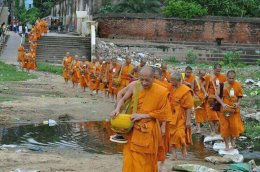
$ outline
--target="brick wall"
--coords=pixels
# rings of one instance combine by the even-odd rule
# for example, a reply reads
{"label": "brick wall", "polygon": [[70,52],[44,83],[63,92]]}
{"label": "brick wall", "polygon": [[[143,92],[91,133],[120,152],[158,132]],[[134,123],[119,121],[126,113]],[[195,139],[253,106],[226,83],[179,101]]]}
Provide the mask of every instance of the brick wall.
{"label": "brick wall", "polygon": [[216,38],[223,38],[223,41],[229,43],[245,43],[260,44],[260,18],[236,18],[214,17],[207,17],[199,19],[193,19],[189,20],[176,18],[168,18],[149,16],[140,16],[118,15],[105,15],[99,15],[95,16],[95,20],[98,21],[99,25],[98,31],[100,37],[105,38],[139,39],[161,41],[190,41],[195,42],[199,41],[204,42],[212,42],[216,40]]}

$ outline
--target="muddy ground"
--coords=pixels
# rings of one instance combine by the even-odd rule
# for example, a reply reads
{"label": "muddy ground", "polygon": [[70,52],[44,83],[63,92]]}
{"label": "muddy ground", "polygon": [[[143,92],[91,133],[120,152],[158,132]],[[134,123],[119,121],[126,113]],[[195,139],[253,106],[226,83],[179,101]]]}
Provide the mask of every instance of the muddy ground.
{"label": "muddy ground", "polygon": [[[45,120],[49,119],[53,119],[58,121],[66,116],[66,120],[83,121],[89,120],[92,121],[99,121],[109,119],[109,114],[113,108],[114,104],[113,102],[101,94],[98,96],[90,96],[90,92],[82,93],[80,88],[73,89],[71,85],[67,86],[65,85],[62,77],[48,73],[38,72],[34,72],[39,78],[20,82],[10,82],[0,83],[0,96],[13,100],[0,102],[0,123],[11,126],[15,123],[41,123]],[[63,151],[56,150],[41,152],[35,152],[28,150],[2,149],[4,150],[0,150],[0,172],[6,172],[13,171],[17,169],[26,170],[38,170],[42,172],[59,172],[63,171],[90,172],[120,172],[122,167],[122,154],[108,155],[96,154],[80,151],[63,150]],[[221,171],[225,165],[215,165],[201,161],[174,161],[166,160],[166,166],[169,172],[173,164],[191,163],[200,164],[208,166]]]}

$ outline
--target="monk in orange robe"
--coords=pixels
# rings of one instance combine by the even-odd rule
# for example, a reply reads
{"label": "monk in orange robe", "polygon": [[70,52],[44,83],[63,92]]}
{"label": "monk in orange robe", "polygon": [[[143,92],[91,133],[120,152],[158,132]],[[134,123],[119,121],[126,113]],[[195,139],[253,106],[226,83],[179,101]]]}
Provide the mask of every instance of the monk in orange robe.
{"label": "monk in orange robe", "polygon": [[65,82],[66,86],[67,85],[70,78],[70,74],[72,67],[73,58],[70,54],[70,52],[67,52],[66,55],[67,56],[63,58],[63,63],[62,61],[63,67],[63,75]]}
{"label": "monk in orange robe", "polygon": [[24,54],[24,60],[22,66],[24,70],[25,68],[27,72],[29,72],[28,68],[28,64],[30,63],[28,63],[30,59],[30,55],[29,50],[26,50]]}
{"label": "monk in orange robe", "polygon": [[106,60],[100,59],[100,63],[99,61],[101,69],[100,70],[100,74],[98,79],[99,81],[99,90],[104,91],[106,97],[107,95],[108,88],[107,73],[107,68],[109,64],[109,59]]}
{"label": "monk in orange robe", "polygon": [[19,61],[20,67],[22,67],[22,61],[24,60],[23,57],[24,51],[24,47],[21,43],[20,46],[18,48],[18,61],[17,59],[18,63]]}
{"label": "monk in orange robe", "polygon": [[173,160],[177,159],[176,149],[182,149],[182,153],[184,160],[187,156],[187,146],[191,145],[192,143],[191,128],[191,112],[194,105],[193,98],[192,93],[193,95],[192,89],[185,85],[186,84],[181,84],[182,79],[181,78],[181,74],[179,73],[175,73],[175,74],[171,76],[171,81],[173,88],[173,89],[170,94],[170,99],[173,117],[173,120],[166,124],[166,133],[169,134],[169,146],[172,150],[172,154],[173,154],[172,158]]}
{"label": "monk in orange robe", "polygon": [[161,81],[165,82],[166,83],[170,83],[171,78],[170,75],[169,71],[167,69],[167,64],[162,64],[161,67],[162,73],[162,77]]}
{"label": "monk in orange robe", "polygon": [[120,64],[117,63],[117,59],[116,58],[112,58],[111,60],[111,64],[109,65],[108,66],[107,78],[109,86],[109,94],[111,95],[112,101],[116,101],[115,98],[116,100],[116,95],[118,92],[117,93],[118,89],[118,85],[114,85],[116,84],[113,82],[114,75],[115,77],[116,71],[118,71],[120,68]]}
{"label": "monk in orange robe", "polygon": [[79,70],[80,65],[80,61],[78,59],[78,55],[75,55],[75,59],[72,63],[72,77],[71,79],[73,84],[73,88],[78,85],[78,84],[80,80],[81,75],[80,74],[80,68]]}
{"label": "monk in orange robe", "polygon": [[118,89],[118,91],[119,91],[125,87],[130,83],[130,78],[131,80],[130,74],[134,67],[131,63],[131,60],[128,56],[125,60],[125,64],[121,66],[121,67],[117,72],[117,76],[119,76],[120,74],[120,70],[122,70],[121,72],[121,80],[120,85]]}
{"label": "monk in orange robe", "polygon": [[[234,139],[239,137],[242,132],[243,134],[244,130],[244,129],[240,114],[240,105],[241,99],[243,96],[243,90],[241,85],[242,84],[237,81],[236,80],[236,74],[234,70],[230,70],[227,74],[227,82],[224,83],[223,90],[223,96],[221,99],[219,96],[220,89],[216,95],[216,99],[221,103],[222,107],[220,113],[220,119],[221,135],[225,142],[225,150],[229,150],[236,147]],[[229,146],[229,143],[231,143],[232,147]]]}
{"label": "monk in orange robe", "polygon": [[194,97],[199,99],[200,100],[202,104],[195,108],[194,113],[195,111],[195,119],[196,123],[197,133],[200,133],[201,129],[201,123],[203,123],[207,121],[206,109],[205,104],[206,99],[208,95],[205,89],[205,79],[206,71],[204,70],[199,70],[199,78],[195,78],[195,90],[194,94],[195,93]]}
{"label": "monk in orange robe", "polygon": [[206,76],[205,77],[206,86],[205,86],[208,96],[206,103],[206,108],[207,118],[209,122],[211,131],[211,135],[215,135],[217,131],[218,131],[217,126],[219,119],[219,112],[213,109],[213,105],[215,101],[215,94],[216,90],[220,87],[220,85],[226,81],[226,78],[224,74],[221,74],[221,70],[222,68],[220,64],[216,64],[215,66],[214,64],[214,73]]}
{"label": "monk in orange robe", "polygon": [[195,75],[192,73],[192,68],[189,66],[188,65],[185,69],[185,75],[183,79],[183,84],[184,84],[188,86],[193,90],[194,90]]}
{"label": "monk in orange robe", "polygon": [[132,81],[138,80],[139,78],[139,74],[141,70],[146,64],[147,60],[146,62],[146,59],[141,59],[140,61],[140,65],[135,67],[131,72],[130,74],[131,80]]}
{"label": "monk in orange robe", "polygon": [[91,93],[89,94],[93,95],[93,93],[95,90],[97,95],[98,94],[99,84],[99,82],[97,82],[98,77],[99,79],[101,67],[99,63],[96,58],[97,57],[92,57],[92,62],[89,63],[88,69],[89,79],[88,78],[89,82],[89,87],[91,91]]}
{"label": "monk in orange robe", "polygon": [[83,60],[80,64],[80,68],[79,66],[81,76],[80,79],[80,85],[82,89],[82,90],[84,93],[87,86],[88,88],[88,78],[87,67],[89,64],[89,63],[84,55],[82,58]]}
{"label": "monk in orange robe", "polygon": [[158,167],[157,163],[158,157],[158,149],[161,144],[163,144],[162,139],[159,123],[159,121],[170,121],[172,117],[171,112],[170,104],[168,98],[169,93],[167,89],[157,84],[154,84],[153,81],[154,76],[153,71],[151,67],[145,67],[141,70],[140,77],[140,82],[136,81],[130,84],[128,89],[124,95],[122,99],[120,99],[115,110],[110,114],[113,116],[119,114],[120,108],[129,97],[132,96],[137,84],[141,83],[140,84],[140,90],[138,94],[137,113],[131,114],[131,118],[134,123],[133,129],[128,134],[128,142],[124,145],[123,156],[124,154],[123,167],[123,172],[158,172]]}

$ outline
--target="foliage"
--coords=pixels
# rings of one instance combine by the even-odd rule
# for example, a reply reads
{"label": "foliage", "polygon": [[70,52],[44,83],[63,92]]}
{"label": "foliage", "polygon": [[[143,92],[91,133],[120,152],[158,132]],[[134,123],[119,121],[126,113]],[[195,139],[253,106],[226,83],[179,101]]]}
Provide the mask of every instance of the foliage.
{"label": "foliage", "polygon": [[245,128],[245,132],[244,134],[248,137],[253,138],[259,136],[260,130],[260,123],[258,122],[249,121],[251,122],[246,121],[248,122],[244,123]]}
{"label": "foliage", "polygon": [[161,2],[160,0],[124,0],[118,4],[117,3],[114,7],[113,12],[117,12],[132,13],[158,13],[160,12]]}
{"label": "foliage", "polygon": [[27,13],[27,19],[29,23],[34,24],[37,19],[39,16],[39,10],[36,8],[32,8],[28,10]]}
{"label": "foliage", "polygon": [[224,55],[224,63],[225,65],[236,66],[239,64],[240,60],[240,52],[230,52],[232,51],[228,52]]}
{"label": "foliage", "polygon": [[189,64],[194,64],[198,58],[198,55],[192,52],[194,51],[190,50],[189,50],[186,55],[186,63]]}
{"label": "foliage", "polygon": [[63,71],[62,70],[62,66],[59,66],[46,63],[42,62],[38,62],[40,63],[37,63],[37,69],[38,71],[42,71],[56,74],[61,75],[62,75]]}
{"label": "foliage", "polygon": [[169,17],[173,17],[190,18],[207,15],[208,14],[207,9],[208,8],[204,8],[199,4],[195,2],[188,2],[184,0],[167,0],[166,2],[166,6],[164,7],[162,11],[165,16]]}
{"label": "foliage", "polygon": [[172,57],[167,57],[164,61],[168,63],[174,63],[172,64],[177,63],[179,62],[175,56],[170,56]]}
{"label": "foliage", "polygon": [[32,74],[30,74],[26,72],[18,71],[15,66],[8,65],[0,61],[0,82],[5,81],[21,81],[29,79],[33,79],[37,77],[36,76]]}
{"label": "foliage", "polygon": [[190,18],[198,16],[212,15],[213,16],[235,16],[242,17],[246,16],[255,17],[260,17],[260,0],[205,0],[166,0],[166,4],[164,9],[163,10],[163,14],[166,16],[177,17]]}
{"label": "foliage", "polygon": [[116,9],[113,9],[116,7],[112,4],[111,0],[106,0],[104,4],[98,11],[98,13],[102,13],[106,14],[107,13],[112,12]]}
{"label": "foliage", "polygon": [[256,65],[260,66],[260,59],[257,59],[256,64]]}
{"label": "foliage", "polygon": [[47,16],[51,14],[51,9],[54,5],[56,1],[54,0],[44,0],[38,1],[36,0],[32,3],[34,3],[34,7],[37,8],[38,8],[39,12],[39,17],[42,18]]}

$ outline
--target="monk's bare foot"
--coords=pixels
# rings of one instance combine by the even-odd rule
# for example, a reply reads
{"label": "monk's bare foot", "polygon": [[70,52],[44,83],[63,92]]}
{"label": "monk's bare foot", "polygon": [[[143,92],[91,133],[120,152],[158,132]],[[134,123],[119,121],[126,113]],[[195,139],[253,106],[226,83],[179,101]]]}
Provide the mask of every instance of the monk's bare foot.
{"label": "monk's bare foot", "polygon": [[187,157],[187,151],[186,147],[182,149],[182,154],[184,161]]}
{"label": "monk's bare foot", "polygon": [[199,134],[201,133],[201,130],[199,129],[197,129],[196,133]]}
{"label": "monk's bare foot", "polygon": [[225,147],[224,151],[225,150],[226,151],[230,151],[232,149],[229,147]]}

